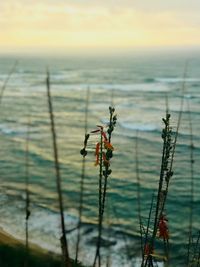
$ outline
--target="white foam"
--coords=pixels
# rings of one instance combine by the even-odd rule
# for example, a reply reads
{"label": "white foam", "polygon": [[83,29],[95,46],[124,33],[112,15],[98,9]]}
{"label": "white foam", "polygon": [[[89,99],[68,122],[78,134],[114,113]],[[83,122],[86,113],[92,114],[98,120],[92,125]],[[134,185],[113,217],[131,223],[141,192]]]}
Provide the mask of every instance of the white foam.
{"label": "white foam", "polygon": [[27,128],[25,127],[21,127],[23,126],[19,127],[19,126],[16,128],[8,126],[5,124],[0,124],[0,132],[1,132],[7,135],[11,135],[13,134],[18,135],[25,134],[27,132]]}
{"label": "white foam", "polygon": [[153,131],[157,130],[157,126],[152,124],[145,124],[139,123],[123,122],[118,123],[120,124],[120,126],[126,129],[133,130],[143,131],[147,132],[149,131]]}
{"label": "white foam", "polygon": [[13,129],[12,129],[8,127],[4,124],[0,124],[0,131],[3,133],[8,134],[12,134],[13,133]]}
{"label": "white foam", "polygon": [[[60,221],[59,214],[48,210],[37,207],[32,210],[29,222],[29,234],[30,242],[35,244],[45,249],[59,254],[61,253],[60,242],[61,231],[60,228]],[[111,262],[110,266],[113,267],[129,266],[133,263],[139,263],[133,266],[140,266],[139,264],[141,260],[136,258],[130,260],[126,257],[125,253],[122,253],[126,245],[123,240],[118,238],[115,245],[111,246],[110,249],[102,247],[101,251],[102,259],[102,267],[106,267],[106,260],[109,252]],[[25,223],[24,210],[22,206],[15,214],[15,222],[13,225],[12,216],[11,215],[15,208],[10,208],[9,206],[9,210],[1,221],[1,225],[3,229],[17,238],[23,241],[25,238],[25,233],[24,229]],[[79,260],[84,264],[90,266],[93,262],[96,250],[95,245],[91,245],[89,241],[97,236],[97,227],[94,225],[89,226],[95,228],[90,233],[84,234],[85,230],[88,229],[88,226],[83,224],[81,228],[81,236],[80,245]],[[77,235],[77,230],[75,230],[67,234],[67,238],[69,247],[69,253],[72,258],[76,257],[75,256]],[[72,214],[65,214],[66,224],[66,230],[72,228],[77,225],[77,218]],[[128,240],[128,244],[131,245],[132,240]],[[159,265],[157,266],[161,267],[164,265]],[[2,213],[5,215],[5,211]]]}
{"label": "white foam", "polygon": [[180,78],[182,77],[178,78],[174,78],[172,77],[170,78],[155,78],[156,81],[163,83],[175,83],[186,82],[190,83],[188,82],[200,82],[200,79],[198,78],[182,78],[184,77]]}

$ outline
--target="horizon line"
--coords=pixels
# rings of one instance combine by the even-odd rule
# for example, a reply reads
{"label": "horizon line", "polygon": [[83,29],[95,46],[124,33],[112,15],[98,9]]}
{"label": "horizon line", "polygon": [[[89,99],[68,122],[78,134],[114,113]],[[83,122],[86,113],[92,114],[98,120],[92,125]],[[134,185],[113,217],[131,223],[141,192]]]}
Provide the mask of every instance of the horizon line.
{"label": "horizon line", "polygon": [[190,52],[200,52],[200,45],[186,45],[188,46],[180,45],[173,45],[169,46],[169,45],[165,46],[161,45],[154,45],[150,46],[146,46],[124,47],[88,47],[66,47],[62,46],[54,47],[47,46],[37,47],[31,47],[25,46],[15,47],[10,47],[0,46],[0,56],[7,55],[41,55],[39,54],[48,55],[54,53],[55,56],[60,55],[66,54],[67,55],[71,54],[72,56],[75,52],[78,55],[84,54],[88,55],[92,55],[97,52],[99,53],[112,54],[110,55],[115,54],[121,52],[122,54],[126,54],[136,52],[181,52],[185,51]]}

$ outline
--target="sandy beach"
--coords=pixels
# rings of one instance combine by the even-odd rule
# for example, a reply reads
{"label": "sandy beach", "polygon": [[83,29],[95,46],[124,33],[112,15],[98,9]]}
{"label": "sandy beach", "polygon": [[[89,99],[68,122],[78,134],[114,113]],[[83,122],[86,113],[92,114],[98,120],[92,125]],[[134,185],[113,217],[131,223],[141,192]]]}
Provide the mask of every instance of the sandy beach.
{"label": "sandy beach", "polygon": [[[6,266],[7,267],[18,267],[25,266],[25,265],[28,261],[28,266],[31,267],[56,267],[60,266],[61,262],[61,256],[52,252],[46,250],[37,245],[33,244],[29,244],[29,250],[28,255],[25,246],[23,240],[19,240],[14,237],[0,228],[0,266],[2,267]],[[84,267],[79,263],[75,264],[72,259],[72,266],[77,267]],[[26,259],[28,259],[28,260],[26,263]]]}
{"label": "sandy beach", "polygon": [[[8,233],[4,231],[4,229],[0,227],[0,245],[17,246],[22,246],[22,247],[26,244],[23,241],[16,238]],[[50,253],[46,250],[37,245],[30,243],[32,244],[29,244],[31,251],[35,251],[34,252],[47,254]]]}
{"label": "sandy beach", "polygon": [[[23,241],[17,239],[8,233],[6,232],[1,228],[0,229],[0,266],[13,266],[17,267],[24,263],[26,252],[27,254]],[[29,252],[29,260],[30,266],[59,266],[60,262],[60,258],[59,255],[57,255],[42,248],[41,247],[34,244],[29,244],[30,249]]]}
{"label": "sandy beach", "polygon": [[4,244],[5,245],[9,245],[14,246],[19,245],[23,245],[23,242],[19,240],[18,240],[14,237],[7,233],[0,227],[0,245]]}

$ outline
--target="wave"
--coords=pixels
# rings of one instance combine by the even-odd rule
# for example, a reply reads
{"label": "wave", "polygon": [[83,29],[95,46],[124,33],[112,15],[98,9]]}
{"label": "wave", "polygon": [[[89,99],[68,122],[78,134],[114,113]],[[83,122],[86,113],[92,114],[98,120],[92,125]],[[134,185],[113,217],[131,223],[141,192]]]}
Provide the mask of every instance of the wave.
{"label": "wave", "polygon": [[186,94],[185,93],[184,98],[189,99],[194,99],[199,97],[196,95]]}
{"label": "wave", "polygon": [[22,135],[26,134],[27,131],[27,127],[14,128],[8,127],[8,126],[4,124],[0,124],[0,132],[6,135]]}
{"label": "wave", "polygon": [[81,83],[83,84],[76,83],[78,84],[66,82],[56,81],[52,81],[52,84],[59,86],[63,86],[61,87],[65,90],[85,90],[88,88],[90,88],[92,90],[104,90],[109,91],[107,90],[126,91],[130,91],[149,92],[168,92],[169,90],[170,89],[166,86],[162,84],[156,83],[147,83],[127,84],[85,84]]}
{"label": "wave", "polygon": [[200,86],[200,83],[196,83],[196,82],[192,84],[192,88],[193,86],[195,88]]}
{"label": "wave", "polygon": [[158,130],[157,126],[153,124],[149,124],[135,123],[123,122],[119,122],[120,126],[125,129],[134,130],[136,130],[144,132],[149,132],[156,131]]}
{"label": "wave", "polygon": [[154,78],[145,78],[144,81],[146,83],[155,83],[156,81],[156,79]]}
{"label": "wave", "polygon": [[0,132],[7,135],[11,135],[16,133],[16,130],[12,129],[8,127],[4,124],[0,124]]}
{"label": "wave", "polygon": [[163,77],[164,78],[160,77],[162,78],[155,78],[155,81],[163,83],[178,83],[182,82],[195,83],[193,82],[198,83],[196,82],[200,83],[200,78],[187,78],[175,77],[177,78],[171,77],[167,78]]}
{"label": "wave", "polygon": [[[31,243],[37,244],[43,248],[56,253],[60,254],[60,243],[59,241],[61,234],[59,216],[59,214],[46,209],[42,209],[38,207],[34,206],[30,217],[29,224],[29,230],[31,234],[31,238],[30,239]],[[79,258],[84,264],[91,265],[91,261],[94,257],[96,248],[96,242],[98,234],[98,227],[94,224],[82,223],[80,231],[81,231],[81,241],[80,245]],[[126,253],[126,247],[121,234],[117,236],[115,234],[115,229],[112,230],[112,237],[110,237],[109,231],[105,229],[104,233],[102,237],[102,248],[103,262],[102,267],[106,265],[104,261],[109,246],[112,259],[112,267],[116,267],[123,266],[123,260],[121,256],[120,251],[124,250]],[[21,209],[18,209],[16,216],[16,223],[17,224],[13,225],[12,220],[12,215],[15,211],[16,214],[16,207],[12,206],[11,208],[9,205],[9,214],[1,220],[1,226],[5,231],[19,239],[24,239],[24,229],[20,226],[23,225],[24,216],[24,212],[23,205],[21,205]],[[69,242],[70,252],[71,257],[75,257],[75,248],[77,233],[78,218],[72,214],[67,213],[69,214],[65,214],[65,218],[67,234]],[[5,214],[4,210],[0,208],[0,215]],[[129,236],[126,236],[130,241]]]}

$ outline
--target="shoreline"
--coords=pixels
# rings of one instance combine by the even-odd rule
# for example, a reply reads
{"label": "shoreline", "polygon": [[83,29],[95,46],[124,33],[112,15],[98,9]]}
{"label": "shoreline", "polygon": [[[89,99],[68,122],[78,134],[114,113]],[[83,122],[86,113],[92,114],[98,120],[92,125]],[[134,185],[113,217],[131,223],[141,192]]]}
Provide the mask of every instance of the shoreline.
{"label": "shoreline", "polygon": [[[5,231],[1,226],[0,229],[0,246],[3,245],[11,246],[13,247],[18,246],[25,247],[25,241],[19,239],[15,237],[9,233]],[[59,257],[59,254],[50,251],[36,244],[30,242],[29,245],[29,247],[31,251],[40,253],[45,254],[50,254],[50,253],[58,257]]]}
{"label": "shoreline", "polygon": [[[62,259],[61,255],[43,248],[36,244],[30,243],[28,253],[25,246],[25,242],[16,238],[10,234],[5,231],[1,226],[0,228],[0,266],[2,267],[6,266],[7,267],[14,267],[12,266],[19,267],[24,266],[28,261],[29,267],[60,267]],[[80,263],[75,264],[74,260],[71,260],[72,266],[75,267],[82,267],[84,266]]]}
{"label": "shoreline", "polygon": [[23,242],[19,240],[10,234],[5,231],[1,226],[0,228],[0,245],[23,245]]}
{"label": "shoreline", "polygon": [[24,265],[27,258],[30,266],[33,267],[39,266],[37,267],[44,266],[53,266],[51,267],[57,266],[55,267],[60,266],[61,260],[61,255],[56,254],[55,252],[51,252],[47,250],[46,250],[38,245],[31,243],[30,242],[29,247],[28,254],[25,246],[25,242],[16,238],[10,234],[5,231],[1,226],[0,229],[0,266],[12,266],[19,267]]}

